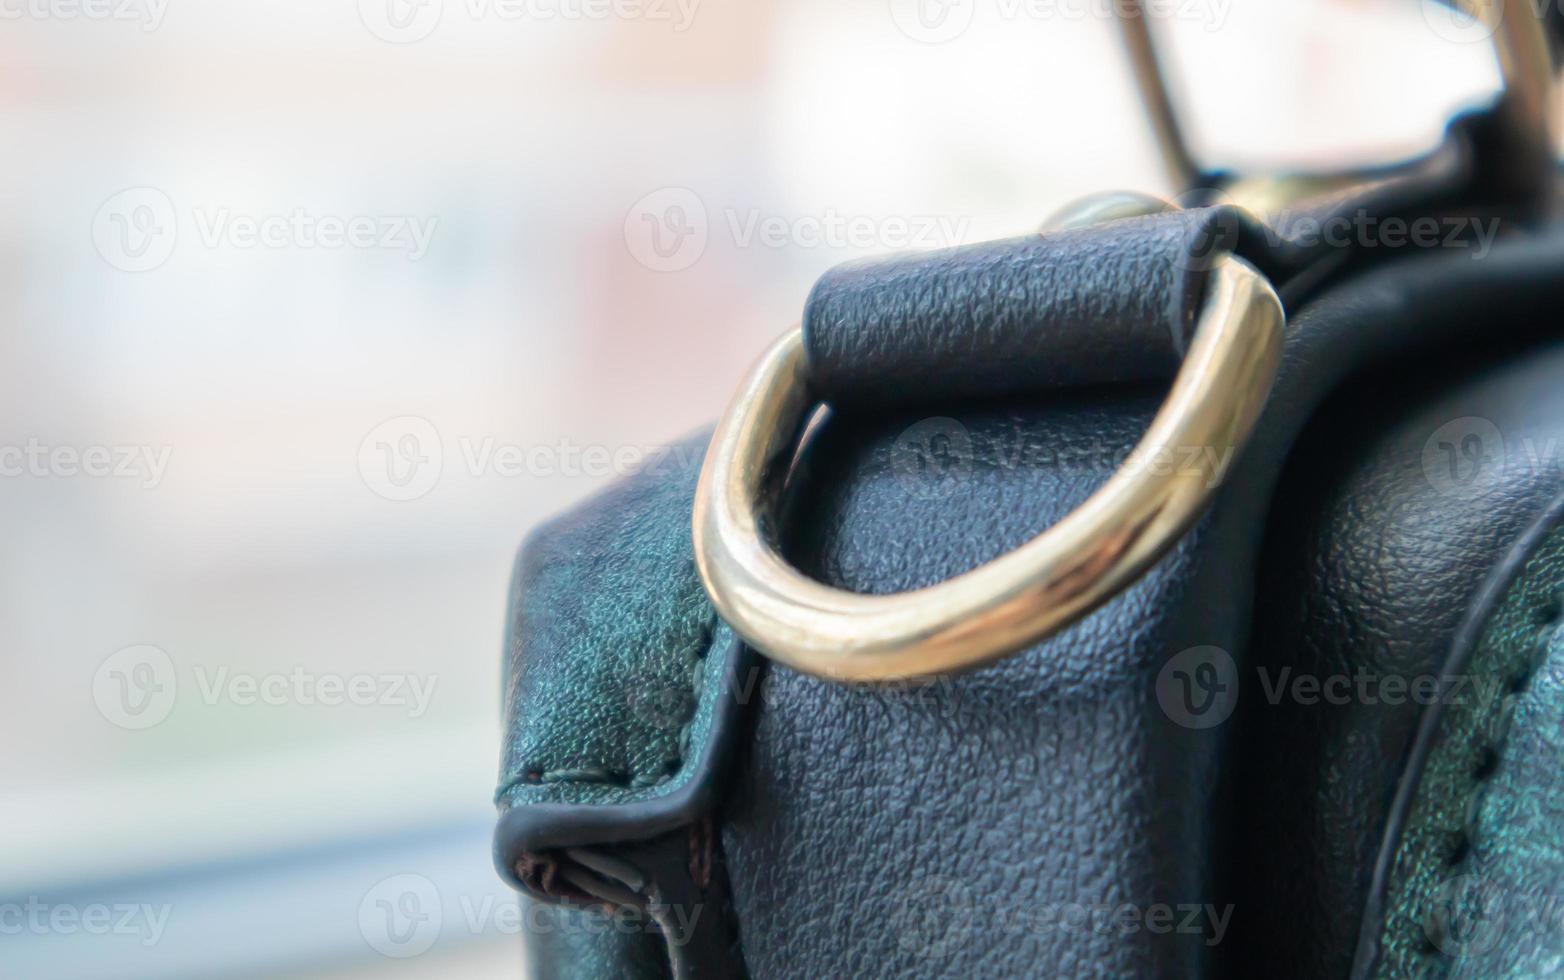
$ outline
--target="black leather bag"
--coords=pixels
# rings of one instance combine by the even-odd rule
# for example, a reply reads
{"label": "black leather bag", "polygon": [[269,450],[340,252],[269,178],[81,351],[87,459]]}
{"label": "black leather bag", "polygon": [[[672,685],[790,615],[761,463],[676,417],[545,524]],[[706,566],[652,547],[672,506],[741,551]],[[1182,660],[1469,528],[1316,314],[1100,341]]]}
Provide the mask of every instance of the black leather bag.
{"label": "black leather bag", "polygon": [[[1556,176],[1545,121],[1551,73],[1525,77],[1544,40],[1518,27],[1502,34],[1510,87],[1492,107],[1455,119],[1438,150],[1407,165],[1325,181],[1257,182],[1200,174],[1178,210],[1122,196],[1090,202],[1031,237],[837,268],[813,288],[800,332],[779,346],[720,428],[532,533],[516,561],[507,632],[507,732],[498,797],[497,867],[528,895],[529,953],[536,977],[1050,976],[1525,977],[1564,973],[1564,456],[1564,227],[1551,222]],[[1207,433],[1197,443],[1148,442],[1147,430]],[[1295,197],[1264,215],[1232,201]]]}

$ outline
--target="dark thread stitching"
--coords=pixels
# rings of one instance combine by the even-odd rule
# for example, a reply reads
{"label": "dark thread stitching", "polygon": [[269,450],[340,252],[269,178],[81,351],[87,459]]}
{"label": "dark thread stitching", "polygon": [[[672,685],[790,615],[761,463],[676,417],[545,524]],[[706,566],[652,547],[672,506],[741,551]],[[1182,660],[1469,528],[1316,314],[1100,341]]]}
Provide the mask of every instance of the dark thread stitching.
{"label": "dark thread stitching", "polygon": [[[1457,832],[1451,851],[1446,860],[1446,867],[1453,870],[1465,864],[1471,856],[1472,845],[1480,830],[1481,796],[1485,784],[1497,773],[1501,763],[1502,738],[1488,741],[1479,748],[1479,762],[1470,775],[1480,800],[1470,811],[1469,824]],[[1533,661],[1509,681],[1508,689],[1511,696],[1523,693],[1546,657],[1552,638],[1564,623],[1564,593],[1555,593],[1538,605],[1532,616],[1537,625],[1536,650]],[[1422,951],[1424,957],[1453,958],[1451,954],[1440,948],[1432,936],[1425,933]],[[1516,700],[1510,697],[1501,702],[1501,710],[1508,709],[1507,717],[1513,716]],[[1492,730],[1491,717],[1490,722],[1483,730]]]}
{"label": "dark thread stitching", "polygon": [[664,761],[662,773],[656,774],[640,774],[603,767],[585,767],[549,770],[529,769],[519,778],[507,784],[496,795],[501,797],[520,785],[542,785],[562,783],[600,784],[623,788],[649,788],[664,784],[677,775],[689,753],[689,741],[694,722],[700,711],[700,699],[705,686],[705,667],[717,629],[717,617],[713,613],[704,625],[689,662],[690,677],[691,707],[677,734],[674,754]]}
{"label": "dark thread stitching", "polygon": [[1447,866],[1454,868],[1463,863],[1469,855],[1472,844],[1471,838],[1466,829],[1456,831],[1455,838],[1451,852],[1446,862]]}
{"label": "dark thread stitching", "polygon": [[1474,780],[1479,783],[1488,781],[1494,774],[1498,767],[1500,757],[1496,745],[1491,745],[1481,748],[1478,762],[1472,774]]}

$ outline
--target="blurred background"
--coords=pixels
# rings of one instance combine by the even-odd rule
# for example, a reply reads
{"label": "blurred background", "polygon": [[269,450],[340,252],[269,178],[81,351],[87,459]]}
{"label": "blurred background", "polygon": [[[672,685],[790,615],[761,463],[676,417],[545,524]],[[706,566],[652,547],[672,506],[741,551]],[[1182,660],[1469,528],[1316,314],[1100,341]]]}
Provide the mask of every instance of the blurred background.
{"label": "blurred background", "polygon": [[[0,10],[3,326],[0,333],[0,729],[6,744],[0,800],[0,977],[520,977],[526,920],[490,865],[491,795],[498,758],[501,631],[510,558],[526,529],[716,417],[750,358],[795,320],[812,279],[844,258],[1026,233],[1079,194],[1120,187],[1167,193],[1105,0],[3,0]],[[1387,159],[1432,144],[1448,111],[1494,89],[1497,71],[1481,30],[1417,1],[1172,0],[1153,6],[1198,150],[1208,163],[1255,166]]]}

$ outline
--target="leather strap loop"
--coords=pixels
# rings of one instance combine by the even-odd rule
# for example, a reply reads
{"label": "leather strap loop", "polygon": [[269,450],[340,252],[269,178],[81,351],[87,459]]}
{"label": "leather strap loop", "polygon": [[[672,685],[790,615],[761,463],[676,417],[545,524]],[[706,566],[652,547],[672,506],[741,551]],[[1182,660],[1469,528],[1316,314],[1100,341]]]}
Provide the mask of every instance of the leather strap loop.
{"label": "leather strap loop", "polygon": [[1234,208],[1216,207],[1119,220],[1100,225],[837,267],[823,275],[806,303],[803,327],[809,378],[816,392],[832,404],[904,402],[909,399],[977,398],[1093,384],[1170,379],[1177,370],[1194,327],[1212,260],[1234,248],[1243,219]]}
{"label": "leather strap loop", "polygon": [[1539,199],[1552,188],[1548,161],[1516,153],[1495,135],[1495,108],[1458,117],[1437,150],[1415,161],[1359,174],[1355,185],[1336,188],[1261,222],[1241,209],[1221,204],[1220,191],[1204,206],[994,242],[847,264],[828,271],[810,293],[803,319],[804,354],[809,388],[819,399],[838,407],[889,409],[910,404],[981,400],[1093,385],[1168,380],[1175,374],[1185,351],[1212,264],[1232,252],[1269,277],[1288,309],[1295,309],[1327,284],[1382,261],[1430,246],[1403,236],[1399,243],[1377,237],[1391,220],[1436,229],[1435,246],[1447,244],[1451,233],[1475,229],[1477,215],[1488,225],[1501,213],[1537,214]]}

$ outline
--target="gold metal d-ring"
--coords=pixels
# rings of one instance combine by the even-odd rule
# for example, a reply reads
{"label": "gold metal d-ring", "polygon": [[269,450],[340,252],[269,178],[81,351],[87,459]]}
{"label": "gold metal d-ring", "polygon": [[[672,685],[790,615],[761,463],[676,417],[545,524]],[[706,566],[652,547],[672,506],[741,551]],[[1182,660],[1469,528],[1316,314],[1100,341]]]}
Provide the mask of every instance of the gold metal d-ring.
{"label": "gold metal d-ring", "polygon": [[[1508,130],[1536,142],[1551,157],[1555,149],[1554,71],[1545,24],[1532,0],[1454,0],[1454,4],[1482,23],[1491,35],[1505,95],[1501,107]],[[1202,175],[1179,122],[1170,89],[1150,28],[1142,0],[1130,0],[1120,7],[1119,25],[1140,94],[1155,136],[1166,172],[1179,191],[1196,187]],[[1356,180],[1355,174],[1339,175],[1346,181]],[[1276,197],[1275,188],[1266,188],[1267,196]],[[1315,186],[1303,180],[1301,187]],[[1252,203],[1235,196],[1239,203]]]}
{"label": "gold metal d-ring", "polygon": [[[936,676],[1004,657],[1075,621],[1123,589],[1165,552],[1200,513],[1221,479],[1226,460],[1247,438],[1271,388],[1279,360],[1284,320],[1281,302],[1265,277],[1244,261],[1225,255],[1212,266],[1204,308],[1189,350],[1161,409],[1126,464],[1072,513],[1018,549],[941,584],[895,595],[861,595],[838,590],[807,578],[780,558],[766,532],[801,430],[818,401],[804,384],[802,331],[795,329],[775,344],[752,369],[714,435],[697,488],[694,510],[694,545],[699,573],[720,616],[751,645],[773,659],[810,674],[849,682]],[[1214,467],[1186,465],[1195,456],[1223,461]]]}

